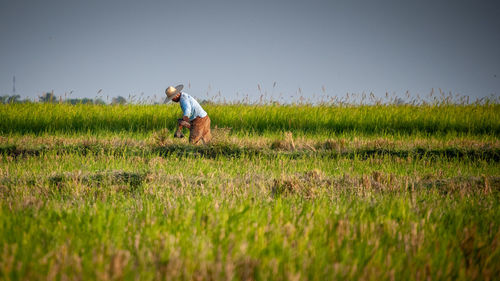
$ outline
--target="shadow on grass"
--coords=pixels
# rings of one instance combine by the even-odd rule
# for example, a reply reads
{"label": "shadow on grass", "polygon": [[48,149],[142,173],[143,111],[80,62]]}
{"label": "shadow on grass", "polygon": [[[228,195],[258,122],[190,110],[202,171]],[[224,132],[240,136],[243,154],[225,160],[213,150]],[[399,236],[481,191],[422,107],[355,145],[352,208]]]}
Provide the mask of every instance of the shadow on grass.
{"label": "shadow on grass", "polygon": [[48,153],[85,155],[90,154],[144,156],[151,155],[183,157],[203,157],[213,159],[220,157],[238,158],[243,157],[286,157],[294,159],[298,158],[313,157],[364,159],[384,156],[405,158],[409,157],[426,158],[431,160],[440,158],[474,160],[482,160],[496,162],[500,161],[500,148],[421,148],[400,149],[382,148],[323,149],[314,150],[304,149],[274,149],[270,147],[253,147],[239,146],[235,144],[215,144],[195,146],[186,144],[152,145],[142,147],[130,146],[114,146],[97,143],[82,145],[25,147],[13,145],[0,146],[0,154],[14,158],[34,156],[39,156]]}
{"label": "shadow on grass", "polygon": [[63,173],[59,173],[49,176],[48,181],[52,186],[58,186],[67,182],[78,181],[84,184],[94,186],[98,186],[106,184],[122,184],[127,185],[134,189],[141,185],[146,178],[148,172],[130,172],[118,170],[111,171],[97,172],[85,174],[71,173],[72,172]]}

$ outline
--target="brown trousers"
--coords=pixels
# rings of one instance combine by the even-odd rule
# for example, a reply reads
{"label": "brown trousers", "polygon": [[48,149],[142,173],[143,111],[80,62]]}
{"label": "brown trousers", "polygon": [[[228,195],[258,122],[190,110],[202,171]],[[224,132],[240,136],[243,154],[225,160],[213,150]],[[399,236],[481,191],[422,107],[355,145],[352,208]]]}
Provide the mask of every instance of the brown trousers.
{"label": "brown trousers", "polygon": [[191,126],[190,131],[189,142],[192,144],[197,144],[200,140],[200,138],[203,142],[205,144],[211,141],[212,137],[211,131],[210,128],[210,119],[208,115],[202,118],[197,116],[194,120],[190,121]]}

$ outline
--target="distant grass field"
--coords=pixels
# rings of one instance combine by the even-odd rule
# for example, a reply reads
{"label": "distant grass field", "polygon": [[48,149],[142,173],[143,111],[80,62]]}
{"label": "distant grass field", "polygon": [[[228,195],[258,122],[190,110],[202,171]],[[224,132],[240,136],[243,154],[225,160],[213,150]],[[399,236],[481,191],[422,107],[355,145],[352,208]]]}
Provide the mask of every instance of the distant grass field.
{"label": "distant grass field", "polygon": [[[407,134],[422,133],[429,134],[444,133],[500,135],[500,104],[476,105],[446,105],[400,106],[396,105],[350,106],[329,106],[227,105],[206,105],[205,109],[210,113],[212,123],[220,127],[231,127],[233,132],[262,134],[280,131],[292,131],[295,135],[308,134],[323,134],[330,135],[349,132],[355,132],[367,134]],[[97,132],[102,131],[118,132],[122,131],[137,132],[149,132],[167,127],[172,129],[181,113],[179,106],[175,104],[167,105],[122,105],[118,106],[96,105],[35,104],[20,104],[0,105],[0,132],[5,133],[82,132]]]}
{"label": "distant grass field", "polygon": [[495,280],[500,273],[500,106],[496,104],[470,105],[401,105],[345,106],[205,105],[215,127],[213,144],[203,146],[193,146],[172,137],[176,119],[182,114],[177,106],[153,106],[137,105],[115,106],[47,104],[0,105],[0,280],[316,280]]}

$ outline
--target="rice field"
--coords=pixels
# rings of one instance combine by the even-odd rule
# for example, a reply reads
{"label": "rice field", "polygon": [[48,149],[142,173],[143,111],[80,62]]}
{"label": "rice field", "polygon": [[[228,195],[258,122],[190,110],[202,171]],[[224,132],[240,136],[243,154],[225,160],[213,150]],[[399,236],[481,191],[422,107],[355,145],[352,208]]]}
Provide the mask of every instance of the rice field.
{"label": "rice field", "polygon": [[178,105],[77,105],[32,103],[0,105],[0,279],[6,280],[496,280],[500,275],[500,106],[495,103],[472,104],[396,105],[278,105],[208,104],[204,106],[212,121],[214,140],[210,145],[192,146],[184,139],[173,139],[175,123],[181,112]]}

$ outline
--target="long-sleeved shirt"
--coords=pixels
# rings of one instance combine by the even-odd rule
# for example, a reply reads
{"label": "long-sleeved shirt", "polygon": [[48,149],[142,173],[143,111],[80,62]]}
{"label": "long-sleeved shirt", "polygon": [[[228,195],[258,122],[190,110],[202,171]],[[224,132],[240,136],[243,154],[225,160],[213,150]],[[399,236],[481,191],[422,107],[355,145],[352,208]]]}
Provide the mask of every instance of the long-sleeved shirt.
{"label": "long-sleeved shirt", "polygon": [[191,121],[197,117],[201,117],[202,118],[206,116],[207,116],[207,114],[196,100],[185,92],[181,93],[180,101],[180,105],[183,112],[184,116],[188,116],[190,120]]}

